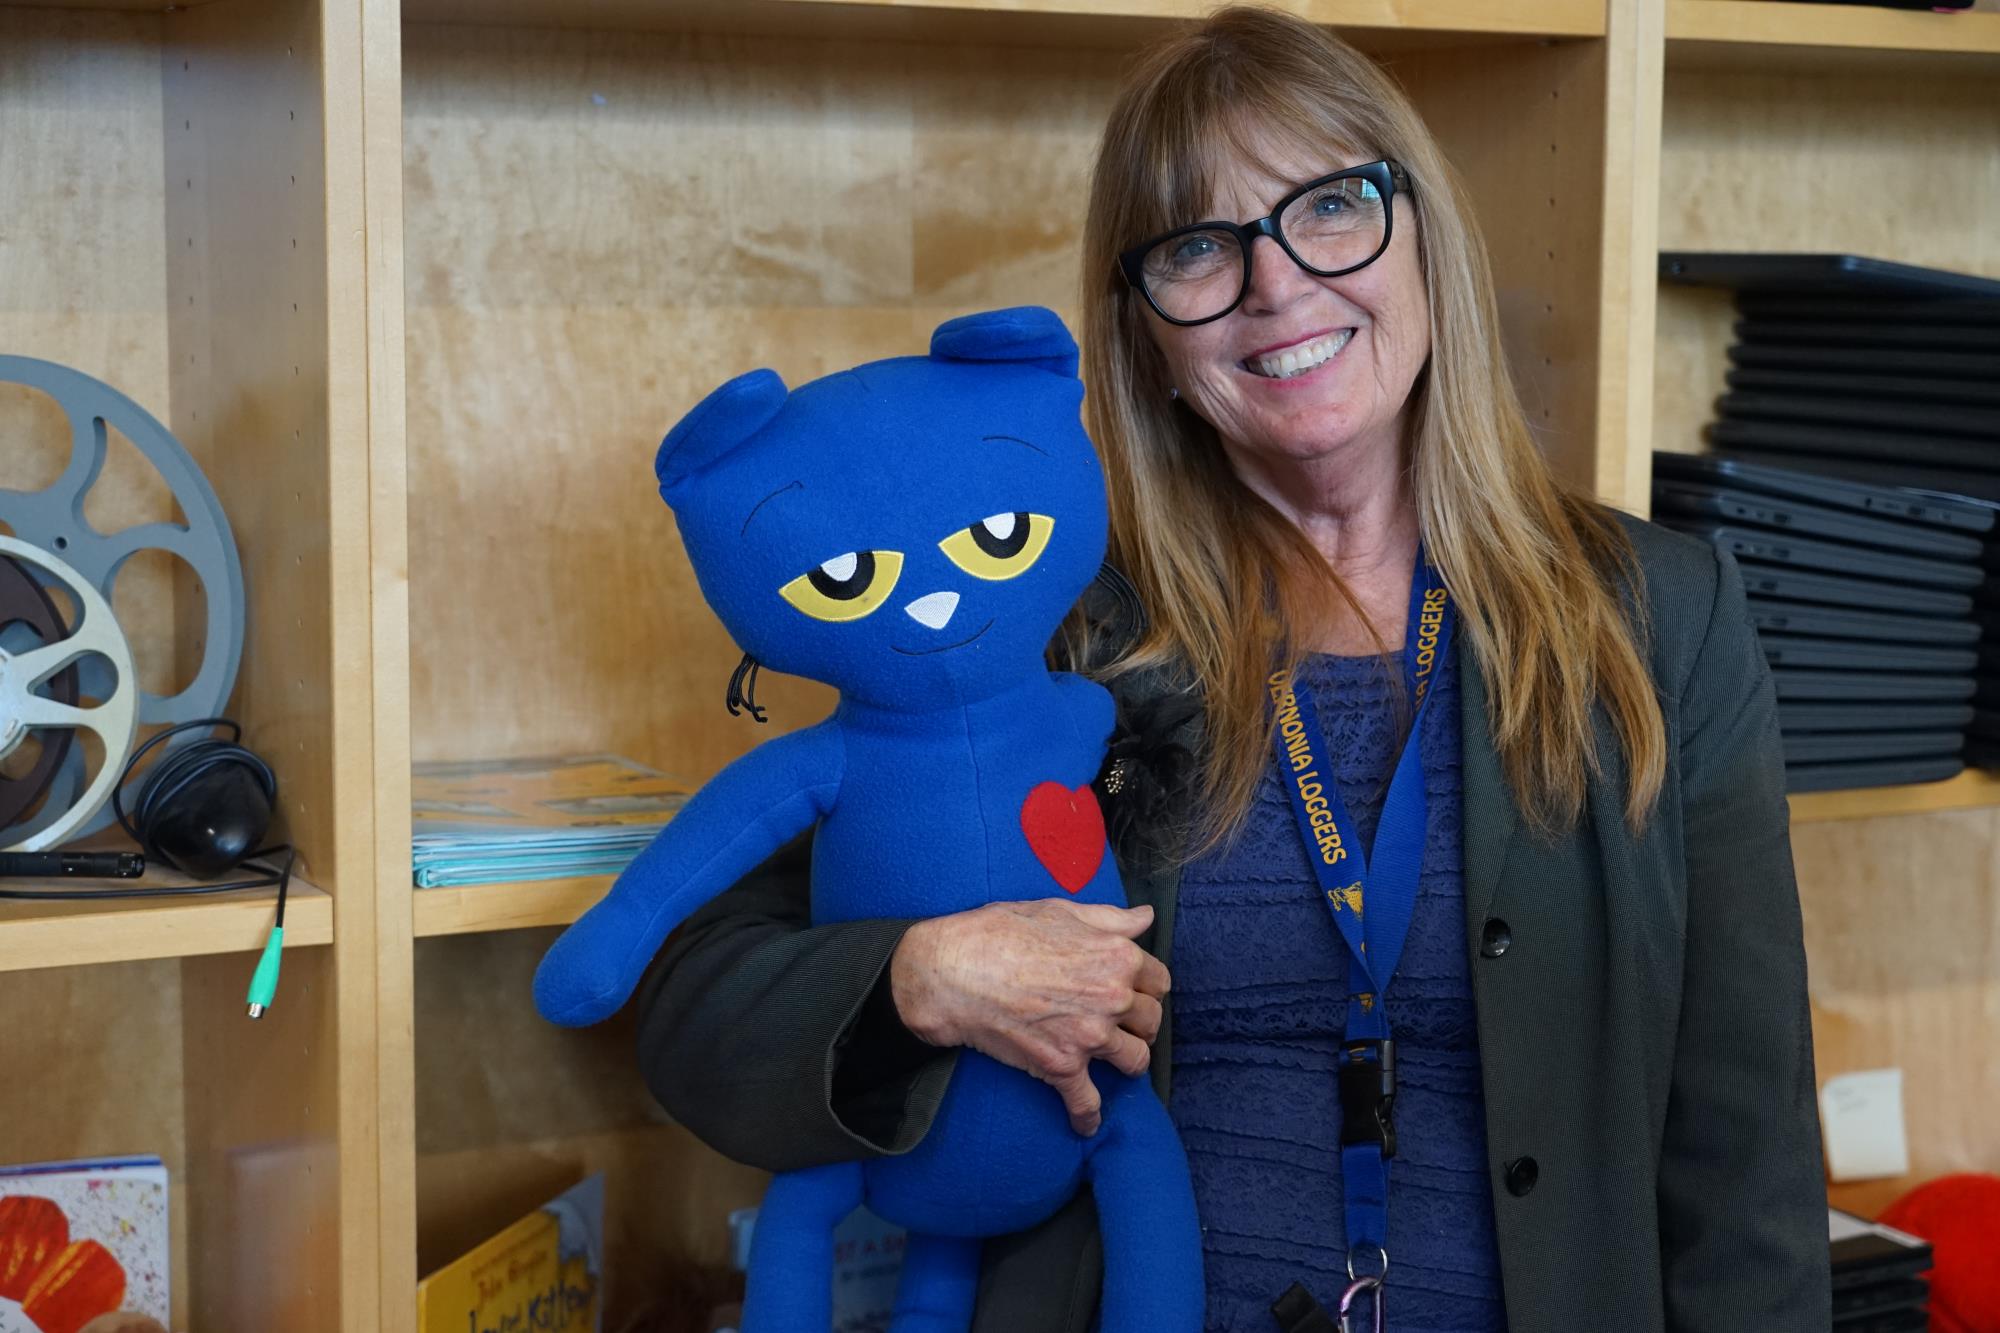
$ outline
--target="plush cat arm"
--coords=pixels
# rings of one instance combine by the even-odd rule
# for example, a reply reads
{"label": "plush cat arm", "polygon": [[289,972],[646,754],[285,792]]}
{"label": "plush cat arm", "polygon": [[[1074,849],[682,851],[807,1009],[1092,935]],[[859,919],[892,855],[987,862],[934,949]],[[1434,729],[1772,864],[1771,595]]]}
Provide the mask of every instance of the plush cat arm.
{"label": "plush cat arm", "polygon": [[533,990],[538,1010],[553,1023],[581,1027],[602,1020],[621,1007],[670,931],[705,903],[746,875],[786,842],[811,826],[829,810],[839,789],[844,757],[837,724],[832,721],[770,740],[736,760],[704,785],[616,881],[609,893],[556,941],[537,969]]}

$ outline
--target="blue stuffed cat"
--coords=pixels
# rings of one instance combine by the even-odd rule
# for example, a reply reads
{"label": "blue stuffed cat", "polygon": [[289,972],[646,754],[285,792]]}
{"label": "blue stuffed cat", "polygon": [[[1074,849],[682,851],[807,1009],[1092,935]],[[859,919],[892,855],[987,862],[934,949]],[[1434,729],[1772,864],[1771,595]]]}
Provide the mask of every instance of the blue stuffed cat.
{"label": "blue stuffed cat", "polygon": [[[1080,420],[1076,344],[1053,312],[1025,307],[956,319],[935,330],[929,355],[878,361],[788,390],[773,371],[752,371],[715,390],[664,439],[655,468],[705,596],[742,648],[769,668],[834,684],[841,700],[825,722],[760,744],[705,785],[598,903],[555,943],[535,976],[537,1006],[558,1024],[594,1023],[619,1008],[673,926],[812,825],[814,922],[943,915],[998,901],[1068,894],[1080,902],[1126,905],[1092,788],[1115,720],[1109,693],[1078,676],[1047,672],[1043,652],[1060,621],[1099,569],[1108,536],[1103,474]],[[1104,1333],[1196,1333],[1204,1317],[1200,1238],[1184,1150],[1150,1083],[1095,1065],[1104,1123],[1093,1137],[1075,1134],[1058,1093],[1029,1076],[967,1049],[927,1136],[908,1154],[779,1174],[768,1190],[753,1241],[745,1333],[802,1333],[830,1325],[831,1229],[859,1203],[910,1231],[893,1329],[901,1333],[969,1327],[982,1241],[1042,1222],[1087,1181],[1093,1192],[1106,1248]]]}

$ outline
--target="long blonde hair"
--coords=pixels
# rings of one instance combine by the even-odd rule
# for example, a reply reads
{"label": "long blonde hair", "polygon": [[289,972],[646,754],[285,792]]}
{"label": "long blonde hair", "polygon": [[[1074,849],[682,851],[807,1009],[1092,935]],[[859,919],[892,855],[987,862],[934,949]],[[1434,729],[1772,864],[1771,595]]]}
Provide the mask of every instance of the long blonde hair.
{"label": "long blonde hair", "polygon": [[1443,576],[1488,685],[1489,730],[1521,810],[1544,833],[1574,825],[1591,776],[1600,776],[1592,704],[1602,699],[1630,774],[1624,813],[1641,827],[1663,783],[1666,739],[1661,709],[1639,647],[1644,600],[1631,543],[1609,510],[1560,483],[1535,447],[1502,353],[1491,272],[1464,189],[1406,96],[1378,67],[1325,29],[1270,10],[1233,7],[1169,35],[1140,55],[1109,117],[1095,169],[1083,242],[1085,420],[1104,455],[1112,514],[1112,558],[1139,589],[1150,628],[1107,674],[1179,661],[1203,687],[1207,726],[1201,780],[1207,818],[1194,847],[1210,848],[1239,827],[1271,752],[1263,683],[1274,668],[1293,667],[1339,606],[1359,605],[1301,531],[1236,479],[1211,426],[1168,397],[1166,364],[1147,331],[1145,302],[1119,275],[1116,253],[1136,240],[1205,216],[1218,170],[1271,134],[1319,155],[1333,145],[1399,161],[1411,173],[1414,202],[1398,194],[1397,223],[1413,219],[1430,310],[1431,356],[1410,392],[1406,448],[1425,551]]}

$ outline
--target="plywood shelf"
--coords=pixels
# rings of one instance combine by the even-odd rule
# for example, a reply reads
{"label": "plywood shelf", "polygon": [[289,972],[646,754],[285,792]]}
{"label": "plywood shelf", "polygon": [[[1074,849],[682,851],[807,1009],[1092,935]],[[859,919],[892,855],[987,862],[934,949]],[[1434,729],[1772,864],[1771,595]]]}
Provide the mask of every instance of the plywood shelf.
{"label": "plywood shelf", "polygon": [[[790,38],[965,40],[1002,44],[1119,45],[1140,41],[1164,23],[1198,17],[1216,6],[1206,0],[679,0],[405,0],[401,13],[411,22],[517,26],[757,33]],[[1607,29],[1604,6],[1591,0],[1434,0],[1290,0],[1283,8],[1340,29],[1366,46],[1372,33],[1396,39],[1602,37]]]}
{"label": "plywood shelf", "polygon": [[543,881],[506,882],[462,887],[421,888],[414,890],[414,934],[419,937],[476,933],[570,924],[609,890],[613,876],[591,876]]}
{"label": "plywood shelf", "polygon": [[1780,3],[1776,0],[1667,0],[1668,63],[1677,65],[1754,64],[1763,67],[1890,60],[1910,56],[1957,57],[1972,61],[2000,61],[2000,12],[1942,13],[1892,10],[1861,5]]}
{"label": "plywood shelf", "polygon": [[1874,788],[1799,794],[1789,798],[1793,824],[1836,820],[2000,807],[2000,774],[1971,769],[1945,781]]}
{"label": "plywood shelf", "polygon": [[[40,902],[0,900],[0,972],[260,950],[274,918],[275,888],[261,888],[208,896]],[[332,940],[332,897],[295,876],[288,892],[285,939],[286,949],[327,944]],[[134,887],[182,885],[192,882],[177,876],[151,873]],[[10,880],[8,886],[29,889],[57,886]]]}

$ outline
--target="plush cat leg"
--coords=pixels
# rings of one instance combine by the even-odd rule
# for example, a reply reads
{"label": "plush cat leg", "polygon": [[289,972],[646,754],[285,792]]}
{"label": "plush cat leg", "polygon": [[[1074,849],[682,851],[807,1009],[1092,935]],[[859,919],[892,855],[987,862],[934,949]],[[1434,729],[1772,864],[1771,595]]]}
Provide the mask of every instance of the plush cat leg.
{"label": "plush cat leg", "polygon": [[863,1200],[863,1169],[858,1161],[782,1173],[774,1177],[761,1203],[753,1235],[742,1333],[817,1333],[832,1326],[833,1229]]}
{"label": "plush cat leg", "polygon": [[1101,1333],[1200,1333],[1203,1326],[1205,1295],[1199,1225],[1184,1151],[1167,1112],[1143,1077],[1132,1079],[1113,1073],[1096,1079],[1104,1098],[1102,1130],[1091,1142],[1091,1153],[1085,1168],[1092,1185],[1103,1237],[1105,1279],[1101,1318]]}
{"label": "plush cat leg", "polygon": [[968,1333],[974,1311],[982,1247],[981,1239],[911,1233],[904,1257],[889,1333]]}

